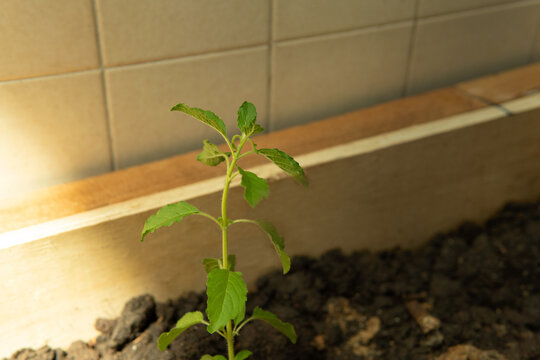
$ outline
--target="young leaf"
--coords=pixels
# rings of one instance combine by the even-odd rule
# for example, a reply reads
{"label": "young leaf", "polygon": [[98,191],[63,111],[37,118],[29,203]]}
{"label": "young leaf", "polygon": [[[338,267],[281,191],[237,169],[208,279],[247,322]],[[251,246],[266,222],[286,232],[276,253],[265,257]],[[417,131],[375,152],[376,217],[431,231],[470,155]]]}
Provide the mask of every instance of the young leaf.
{"label": "young leaf", "polygon": [[226,156],[230,156],[230,153],[225,153],[221,151],[218,147],[206,139],[203,142],[203,151],[197,155],[197,160],[207,165],[211,166],[215,166],[224,161]]}
{"label": "young leaf", "polygon": [[251,103],[245,101],[238,110],[238,120],[237,118],[238,127],[242,132],[247,134],[252,127],[256,120],[257,114],[255,106]]}
{"label": "young leaf", "polygon": [[[203,259],[203,264],[205,268],[206,273],[210,273],[212,270],[221,268],[220,267],[221,259],[213,258],[207,258]],[[228,255],[228,264],[229,270],[234,271],[235,265],[235,255],[230,254],[232,255]]]}
{"label": "young leaf", "polygon": [[194,214],[199,213],[198,209],[192,205],[184,201],[180,201],[180,202],[172,204],[167,205],[158,210],[156,214],[149,217],[145,222],[141,236],[141,241],[143,241],[145,237],[148,233],[152,233],[156,230],[160,228],[165,226],[169,226],[176,222],[179,222],[186,216]]}
{"label": "young leaf", "polygon": [[268,197],[269,193],[269,187],[265,179],[259,177],[254,173],[244,170],[238,166],[237,167],[242,177],[241,184],[245,189],[244,194],[245,200],[249,203],[251,207],[255,207],[261,200]]}
{"label": "young leaf", "polygon": [[247,136],[255,135],[265,130],[259,125],[255,123],[257,114],[256,110],[254,105],[248,102],[244,102],[241,106],[238,111],[238,128]]}
{"label": "young leaf", "polygon": [[158,341],[158,347],[160,351],[165,351],[169,344],[177,337],[187,329],[192,326],[203,322],[203,314],[199,311],[195,311],[193,312],[189,312],[183,315],[177,323],[175,327],[168,332],[165,332],[160,335]]}
{"label": "young leaf", "polygon": [[252,352],[248,350],[242,350],[235,355],[235,359],[233,360],[244,360],[253,354],[252,353]]}
{"label": "young leaf", "polygon": [[180,111],[185,113],[193,117],[210,126],[219,132],[226,137],[226,128],[224,122],[217,115],[210,111],[188,106],[182,103],[179,103],[172,108],[171,111]]}
{"label": "young leaf", "polygon": [[268,311],[263,310],[257,306],[253,312],[252,318],[264,321],[279,331],[287,337],[288,337],[290,341],[294,344],[297,340],[297,336],[294,329],[293,325],[289,323],[281,321],[276,315]]}
{"label": "young leaf", "polygon": [[298,183],[306,187],[308,186],[308,181],[301,166],[290,156],[284,152],[278,149],[258,149],[257,153],[264,156],[275,164],[288,174],[294,178]]}
{"label": "young leaf", "polygon": [[245,283],[242,278],[242,274],[238,272],[234,272],[224,269],[214,269],[208,274],[207,281],[207,307],[206,311],[210,324],[208,328],[209,333],[213,333],[226,325],[228,321],[239,317],[245,308],[245,303],[247,299],[247,288]]}
{"label": "young leaf", "polygon": [[259,219],[254,221],[268,236],[272,242],[277,253],[281,260],[283,269],[283,273],[286,274],[290,269],[290,257],[285,253],[284,248],[284,241],[277,231],[274,225],[267,220]]}
{"label": "young leaf", "polygon": [[253,124],[247,133],[248,136],[251,136],[259,133],[264,131],[264,128],[257,124]]}

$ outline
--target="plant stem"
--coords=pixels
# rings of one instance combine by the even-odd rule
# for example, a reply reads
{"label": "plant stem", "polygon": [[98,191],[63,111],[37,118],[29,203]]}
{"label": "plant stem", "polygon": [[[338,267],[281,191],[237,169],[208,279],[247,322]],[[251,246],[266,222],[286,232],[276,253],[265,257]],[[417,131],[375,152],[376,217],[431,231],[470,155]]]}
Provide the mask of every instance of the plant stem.
{"label": "plant stem", "polygon": [[214,222],[219,226],[221,227],[222,225],[219,221],[209,214],[202,212],[200,212],[195,214],[195,215],[199,215],[208,218]]}
{"label": "plant stem", "polygon": [[[228,145],[231,150],[232,156],[231,163],[227,162],[227,172],[222,197],[221,211],[223,224],[221,225],[222,231],[222,263],[224,269],[229,269],[228,260],[228,228],[227,207],[227,203],[229,188],[233,177],[233,172],[243,146],[249,137],[242,136],[236,151],[234,151],[231,143],[227,140]],[[235,355],[234,352],[234,337],[232,320],[229,320],[226,326],[226,331],[225,336],[227,343],[228,354],[229,360],[234,360]]]}
{"label": "plant stem", "polygon": [[251,317],[247,319],[236,328],[235,333],[238,334],[241,329],[248,323],[254,319]]}
{"label": "plant stem", "polygon": [[255,154],[256,152],[253,150],[247,152],[243,154],[242,153],[239,157],[238,155],[238,159],[243,158],[245,156],[247,156],[251,154]]}
{"label": "plant stem", "polygon": [[232,221],[231,225],[237,223],[250,223],[257,224],[257,222],[253,220],[249,219],[237,219],[233,221]]}
{"label": "plant stem", "polygon": [[222,196],[222,203],[221,205],[223,226],[222,224],[222,256],[223,268],[228,270],[228,232],[227,205],[228,193],[231,181],[234,176],[232,174],[235,168],[237,160],[239,159],[239,155],[244,145],[248,138],[243,135],[242,136],[236,151],[235,152],[230,142],[228,142],[232,155],[232,159],[228,166],[226,176],[225,183]]}
{"label": "plant stem", "polygon": [[222,219],[223,223],[222,228],[222,261],[224,269],[228,269],[228,230],[227,221],[228,223],[227,214],[227,202],[229,186],[231,181],[231,173],[233,168],[236,161],[235,156],[227,172],[225,184],[222,196]]}
{"label": "plant stem", "polygon": [[234,360],[235,356],[234,349],[234,335],[232,329],[232,321],[229,321],[226,328],[226,338],[227,342],[228,356],[229,360]]}

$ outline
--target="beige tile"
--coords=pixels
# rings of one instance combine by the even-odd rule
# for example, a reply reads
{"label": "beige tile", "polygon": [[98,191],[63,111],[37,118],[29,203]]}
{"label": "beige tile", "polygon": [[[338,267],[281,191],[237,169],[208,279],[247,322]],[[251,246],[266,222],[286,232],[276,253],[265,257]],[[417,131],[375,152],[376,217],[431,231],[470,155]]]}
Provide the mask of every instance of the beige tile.
{"label": "beige tile", "polygon": [[223,119],[231,133],[236,126],[237,110],[244,100],[254,103],[259,114],[258,121],[265,129],[267,124],[268,54],[267,46],[251,49],[156,63],[130,66],[107,71],[107,81],[114,142],[117,158],[117,163],[121,168],[166,157],[200,148],[205,138],[222,143],[219,134],[209,127],[179,112],[170,112],[171,107],[180,102],[212,111]]}
{"label": "beige tile", "polygon": [[93,12],[92,0],[19,0],[15,1],[3,0],[0,4],[0,68],[0,80],[16,79],[95,68],[99,67]]}
{"label": "beige tile", "polygon": [[531,49],[540,13],[540,3],[533,3],[472,12],[462,15],[454,15],[420,21],[417,28],[416,37],[411,62],[411,67],[408,86],[408,94],[416,93],[462,81],[494,72],[519,66],[529,62]]}
{"label": "beige tile", "polygon": [[272,128],[278,129],[311,121],[342,113],[401,96],[404,86],[408,50],[412,23],[404,25],[388,26],[374,30],[353,32],[346,35],[327,36],[316,39],[292,41],[278,44],[274,51],[274,57],[271,104]]}
{"label": "beige tile", "polygon": [[521,0],[449,0],[419,0],[419,7],[418,12],[420,17],[446,14],[454,12],[467,10],[489,6],[516,2]]}
{"label": "beige tile", "polygon": [[129,64],[158,59],[168,59],[181,56],[261,44],[268,42],[270,9],[269,0],[230,0],[226,1],[216,0],[135,0],[97,0],[101,36],[104,61],[106,65]]}
{"label": "beige tile", "polygon": [[380,24],[412,19],[415,11],[415,0],[342,0],[338,1],[332,0],[276,0],[274,18],[274,38],[280,40],[354,29]]}
{"label": "beige tile", "polygon": [[110,154],[101,75],[98,70],[74,75],[65,75],[29,80],[0,83],[0,166],[2,173],[0,180],[0,197],[22,194],[29,191],[110,171]]}

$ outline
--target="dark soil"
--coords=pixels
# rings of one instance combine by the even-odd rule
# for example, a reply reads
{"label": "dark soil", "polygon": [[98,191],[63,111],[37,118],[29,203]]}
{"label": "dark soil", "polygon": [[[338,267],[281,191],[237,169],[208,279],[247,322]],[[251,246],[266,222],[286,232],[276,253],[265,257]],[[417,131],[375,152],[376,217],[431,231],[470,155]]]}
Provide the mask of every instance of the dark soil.
{"label": "dark soil", "polygon": [[[257,291],[249,294],[248,313],[256,305],[272,311],[284,320],[293,323],[300,338],[295,346],[265,323],[253,322],[244,328],[237,342],[237,349],[249,349],[254,352],[253,359],[311,359],[355,360],[360,359],[441,359],[540,359],[540,208],[539,203],[509,204],[481,227],[468,222],[454,231],[436,236],[422,247],[412,250],[395,249],[377,253],[361,251],[346,256],[339,250],[331,250],[318,258],[294,257],[291,273],[284,277],[278,272],[267,274],[257,281]],[[99,359],[198,360],[202,354],[225,354],[224,343],[218,335],[210,336],[202,325],[191,328],[174,341],[166,352],[160,352],[155,344],[160,333],[171,328],[184,312],[205,309],[204,294],[190,293],[177,300],[156,304],[150,294],[133,299],[127,303],[121,317],[113,320],[98,319],[95,327],[103,334],[90,343],[76,342],[66,351],[45,347],[38,350],[20,350],[9,359],[59,360],[64,359]]]}

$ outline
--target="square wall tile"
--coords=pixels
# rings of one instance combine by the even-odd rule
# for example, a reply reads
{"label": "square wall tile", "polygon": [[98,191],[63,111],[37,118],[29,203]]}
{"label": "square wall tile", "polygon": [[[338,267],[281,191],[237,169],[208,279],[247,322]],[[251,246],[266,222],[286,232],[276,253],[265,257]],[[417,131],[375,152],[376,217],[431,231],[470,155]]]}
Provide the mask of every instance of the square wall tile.
{"label": "square wall tile", "polygon": [[516,2],[521,0],[449,0],[419,0],[419,7],[418,12],[420,17],[448,14],[449,13],[496,5]]}
{"label": "square wall tile", "polygon": [[0,81],[90,69],[99,67],[99,60],[96,39],[92,0],[19,0],[15,1],[3,0],[1,4],[0,17]]}
{"label": "square wall tile", "polygon": [[413,19],[415,10],[415,0],[342,0],[338,1],[332,0],[275,0],[274,15],[274,40],[281,40],[315,35],[333,32],[356,29],[363,27]]}
{"label": "square wall tile", "polygon": [[108,66],[138,63],[151,60],[168,59],[183,56],[248,46],[264,44],[268,43],[270,10],[269,0],[199,0],[195,1],[189,0],[97,0],[98,15],[104,62]]}
{"label": "square wall tile", "polygon": [[275,46],[272,72],[271,121],[273,130],[301,124],[400,97],[404,88],[408,52],[412,23],[405,25],[395,25],[340,35],[325,36],[317,39],[299,40],[281,43]]}
{"label": "square wall tile", "polygon": [[536,2],[488,9],[459,15],[459,14],[422,20],[418,23],[415,42],[411,59],[411,67],[408,85],[408,94],[416,93],[451,84],[476,77],[526,64],[530,59],[531,49],[540,16],[540,3]]}
{"label": "square wall tile", "polygon": [[135,65],[108,70],[106,74],[113,139],[117,164],[121,168],[163,158],[201,148],[203,139],[209,139],[217,144],[224,141],[214,129],[180,112],[170,112],[171,107],[181,102],[188,105],[212,111],[226,123],[230,136],[236,127],[237,113],[238,107],[246,100],[255,104],[258,114],[258,121],[265,129],[267,124],[268,72],[268,48],[264,46],[256,48],[142,65]]}
{"label": "square wall tile", "polygon": [[2,173],[0,180],[0,197],[22,194],[26,192],[99,174],[112,170],[107,123],[105,113],[102,78],[99,70],[71,75],[64,75],[37,79],[0,83],[0,166]]}

